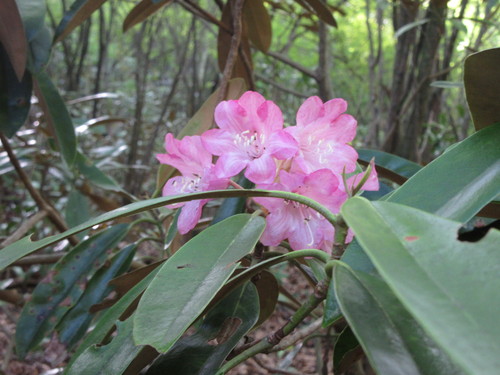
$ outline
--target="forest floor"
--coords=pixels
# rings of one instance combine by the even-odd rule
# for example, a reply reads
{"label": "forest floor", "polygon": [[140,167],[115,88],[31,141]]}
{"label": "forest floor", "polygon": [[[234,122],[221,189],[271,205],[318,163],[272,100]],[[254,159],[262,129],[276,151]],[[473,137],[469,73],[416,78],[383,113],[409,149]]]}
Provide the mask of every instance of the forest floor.
{"label": "forest floor", "polygon": [[[285,351],[267,354],[261,354],[249,360],[230,371],[228,375],[257,375],[276,374],[295,375],[306,374],[333,375],[332,366],[332,349],[334,338],[330,336],[322,337],[318,337],[307,341],[304,345],[298,344]],[[68,360],[69,355],[64,346],[59,343],[55,335],[49,340],[44,340],[37,351],[29,354],[24,360],[20,360],[13,349],[15,330],[15,324],[21,308],[5,304],[0,306],[0,375],[52,375],[61,374],[64,367]],[[303,301],[312,292],[312,288],[305,280],[302,274],[295,267],[288,267],[279,274],[283,286],[299,300]],[[257,340],[268,335],[283,326],[291,315],[292,309],[279,304],[269,320],[259,328],[248,335],[250,339]],[[349,371],[344,374],[364,374],[358,370],[353,372]],[[325,351],[328,346],[328,350],[325,358]],[[311,323],[313,318],[305,323]],[[172,374],[176,375],[189,375],[187,374]],[[324,368],[326,363],[328,368]]]}

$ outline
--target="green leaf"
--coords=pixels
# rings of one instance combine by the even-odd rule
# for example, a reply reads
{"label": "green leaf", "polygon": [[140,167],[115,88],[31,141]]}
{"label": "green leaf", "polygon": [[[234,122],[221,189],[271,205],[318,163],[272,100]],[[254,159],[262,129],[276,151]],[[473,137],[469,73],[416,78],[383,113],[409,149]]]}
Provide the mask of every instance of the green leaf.
{"label": "green leaf", "polygon": [[33,38],[29,43],[29,58],[28,67],[30,71],[34,74],[40,73],[49,60],[51,51],[52,41],[52,36],[51,29],[47,26],[43,26],[39,31]]}
{"label": "green leaf", "polygon": [[75,165],[79,172],[89,180],[92,184],[105,190],[120,192],[123,190],[121,188],[115,180],[105,174],[98,168],[95,165],[91,160],[81,153],[77,151],[75,161]]}
{"label": "green leaf", "polygon": [[183,333],[196,319],[237,267],[239,260],[253,249],[264,229],[265,223],[263,218],[245,214],[240,214],[227,219],[209,228],[189,241],[170,258],[163,265],[155,278],[142,297],[135,315],[134,337],[137,344],[152,346],[160,352],[167,352]]}
{"label": "green leaf", "polygon": [[75,0],[68,11],[64,15],[60,23],[57,27],[55,33],[54,40],[54,44],[61,40],[65,38],[71,31],[83,23],[87,19],[91,16],[93,12],[100,8],[107,0]]}
{"label": "green leaf", "polygon": [[334,373],[342,373],[346,371],[351,364],[360,357],[356,350],[360,348],[359,343],[356,337],[349,326],[346,326],[343,330],[338,337],[336,341],[334,346],[333,365],[333,369]]}
{"label": "green leaf", "polygon": [[7,137],[12,137],[16,132],[25,122],[30,110],[30,104],[33,86],[31,74],[26,70],[21,81],[18,80],[16,73],[2,45],[0,43],[0,132],[5,133]]}
{"label": "green leaf", "polygon": [[153,270],[133,287],[117,302],[100,316],[93,330],[87,335],[71,358],[70,362],[68,363],[65,374],[74,373],[73,364],[85,350],[94,344],[99,344],[113,327],[116,322],[143,292],[159,271],[159,267]]}
{"label": "green leaf", "polygon": [[48,237],[38,241],[32,242],[29,235],[4,248],[0,253],[0,271],[4,268],[26,255],[50,245],[70,236],[78,233],[99,224],[122,217],[133,215],[148,210],[172,204],[198,199],[245,197],[261,196],[270,197],[276,197],[298,202],[312,207],[325,217],[332,214],[329,211],[318,203],[306,197],[292,193],[280,191],[269,191],[256,189],[246,190],[233,189],[231,190],[221,190],[157,198],[133,203],[103,214],[96,218],[87,221],[62,233]]}
{"label": "green leaf", "polygon": [[107,254],[127,233],[129,225],[121,224],[110,228],[82,242],[73,249],[56,263],[34,290],[31,299],[24,307],[19,318],[16,333],[16,347],[18,355],[24,357],[28,351],[40,342],[47,332],[54,328],[60,318],[74,302],[74,298],[81,294],[80,286],[76,284],[96,267],[101,265],[106,258]]}
{"label": "green leaf", "polygon": [[381,151],[366,149],[357,149],[360,161],[363,165],[367,165],[373,157],[374,158],[378,174],[400,184],[404,183],[409,178],[419,171],[422,167],[418,164],[398,156]]}
{"label": "green leaf", "polygon": [[118,321],[116,324],[118,333],[111,342],[103,346],[92,346],[86,349],[77,359],[66,373],[68,375],[84,375],[107,374],[119,375],[124,372],[135,357],[141,351],[142,347],[134,345],[132,334],[133,317],[131,317],[124,322]]}
{"label": "green leaf", "polygon": [[59,337],[60,341],[68,346],[74,345],[78,340],[82,338],[89,326],[93,317],[89,311],[90,307],[100,301],[111,292],[112,288],[107,285],[110,280],[126,271],[129,267],[134,256],[137,245],[132,244],[123,249],[95,273],[87,284],[83,293],[72,309],[64,315],[56,328],[59,333]]}
{"label": "green leaf", "polygon": [[[458,375],[463,373],[435,343],[397,299],[387,285],[380,278],[369,275],[362,272],[354,271],[345,265],[339,264],[334,271],[334,278],[337,285],[336,290],[343,313],[346,318],[372,364],[379,374],[436,375]],[[352,349],[354,343],[351,338],[348,348]]]}
{"label": "green leaf", "polygon": [[182,338],[174,345],[170,351],[156,360],[146,374],[151,375],[176,374],[205,375],[213,375],[230,352],[238,342],[256,323],[259,316],[259,300],[255,286],[249,282],[233,291],[208,312],[201,325],[194,334]]}
{"label": "green leaf", "polygon": [[[65,215],[66,222],[70,228],[81,224],[86,221],[90,219],[89,206],[89,202],[86,196],[82,195],[77,189],[73,189],[68,196],[68,199],[66,204]],[[80,232],[77,236],[81,240],[86,232]]]}
{"label": "green leaf", "polygon": [[500,126],[491,126],[480,131],[458,144],[422,169],[389,197],[387,201],[405,204],[450,219],[465,222],[474,216],[483,207],[497,196],[500,192]]}
{"label": "green leaf", "polygon": [[77,151],[76,148],[76,139],[74,127],[69,113],[64,102],[55,86],[45,72],[38,72],[35,76],[41,97],[39,99],[44,102],[42,104],[47,119],[53,127],[58,143],[62,157],[69,166],[72,166],[76,158]]}
{"label": "green leaf", "polygon": [[500,72],[498,68],[498,61],[500,61],[500,48],[494,48],[473,54],[467,57],[464,64],[464,83],[467,100],[476,131],[496,123],[500,123],[500,103],[498,99],[498,82],[500,82]]}
{"label": "green leaf", "polygon": [[456,239],[460,224],[409,207],[386,202],[373,202],[357,197],[349,200],[342,206],[341,213],[356,235],[358,240],[375,265],[380,274],[402,303],[438,345],[466,374],[494,374],[500,366],[500,340],[500,327],[497,323],[500,310],[498,267],[500,263],[498,248],[500,241],[500,231],[491,231],[478,243],[461,242]]}
{"label": "green leaf", "polygon": [[[217,211],[211,223],[212,225],[217,223],[233,215],[244,212],[246,206],[247,198],[243,197],[236,198],[229,198],[224,200]],[[243,176],[238,179],[237,183],[244,188],[253,188],[254,184],[245,177]]]}
{"label": "green leaf", "polygon": [[327,297],[325,303],[323,318],[322,326],[327,327],[331,325],[336,321],[342,316],[335,292],[335,283],[333,277],[329,284],[327,293]]}
{"label": "green leaf", "polygon": [[44,27],[44,23],[46,11],[46,4],[44,1],[34,0],[16,0],[17,5],[22,19],[25,30],[26,36],[29,41],[33,40],[40,30],[40,29]]}

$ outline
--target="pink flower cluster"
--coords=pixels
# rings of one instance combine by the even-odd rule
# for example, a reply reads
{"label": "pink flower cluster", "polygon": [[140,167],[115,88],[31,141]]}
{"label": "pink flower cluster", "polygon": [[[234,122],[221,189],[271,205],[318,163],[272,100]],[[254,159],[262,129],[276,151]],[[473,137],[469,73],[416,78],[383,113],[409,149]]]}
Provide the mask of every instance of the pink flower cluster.
{"label": "pink flower cluster", "polygon": [[[221,102],[215,109],[215,119],[218,129],[210,129],[200,136],[184,137],[181,141],[167,133],[165,145],[167,153],[156,155],[159,161],[177,168],[182,175],[168,180],[163,190],[163,195],[169,195],[228,188],[230,178],[242,173],[260,189],[288,191],[303,195],[315,200],[336,214],[351,190],[356,188],[364,173],[353,174],[356,169],[357,152],[349,144],[355,136],[357,123],[353,117],[345,113],[348,104],[342,99],[334,99],[324,103],[317,97],[311,97],[302,104],[297,113],[295,126],[284,128],[283,116],[278,106],[258,93],[249,91],[242,95],[240,99]],[[317,212],[302,204],[277,198],[260,197],[253,199],[268,211],[266,228],[261,240],[264,245],[275,246],[287,238],[293,249],[319,248],[330,252],[333,241],[334,227]],[[178,222],[179,232],[183,234],[191,230],[201,217],[202,207],[208,200],[199,200],[176,205],[183,207]],[[372,172],[362,187],[363,190],[379,190],[377,173],[372,165]],[[347,187],[343,182],[343,173],[352,175],[347,180]],[[218,156],[216,163],[212,163],[212,155]]]}

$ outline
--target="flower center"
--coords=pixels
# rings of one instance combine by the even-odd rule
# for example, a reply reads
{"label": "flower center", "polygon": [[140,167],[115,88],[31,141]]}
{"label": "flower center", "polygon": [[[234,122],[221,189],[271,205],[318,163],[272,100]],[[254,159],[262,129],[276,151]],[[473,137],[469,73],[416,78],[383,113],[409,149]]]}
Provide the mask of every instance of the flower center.
{"label": "flower center", "polygon": [[258,131],[252,131],[247,130],[243,132],[234,136],[234,144],[241,149],[247,154],[249,158],[254,159],[259,158],[264,152],[266,148],[264,145],[265,143],[265,135],[256,133]]}

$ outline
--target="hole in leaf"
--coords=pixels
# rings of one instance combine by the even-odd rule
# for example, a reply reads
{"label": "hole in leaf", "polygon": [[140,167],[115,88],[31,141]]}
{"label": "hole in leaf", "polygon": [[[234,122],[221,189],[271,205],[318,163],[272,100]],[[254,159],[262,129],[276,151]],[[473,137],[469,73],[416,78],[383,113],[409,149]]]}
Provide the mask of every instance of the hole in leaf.
{"label": "hole in leaf", "polygon": [[472,242],[476,242],[482,239],[488,232],[491,228],[500,229],[500,220],[496,220],[486,225],[479,223],[471,230],[468,230],[463,227],[459,229],[457,237],[459,241]]}

